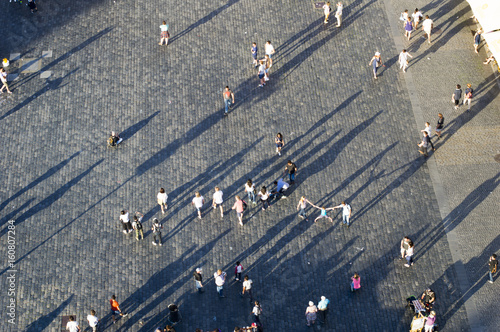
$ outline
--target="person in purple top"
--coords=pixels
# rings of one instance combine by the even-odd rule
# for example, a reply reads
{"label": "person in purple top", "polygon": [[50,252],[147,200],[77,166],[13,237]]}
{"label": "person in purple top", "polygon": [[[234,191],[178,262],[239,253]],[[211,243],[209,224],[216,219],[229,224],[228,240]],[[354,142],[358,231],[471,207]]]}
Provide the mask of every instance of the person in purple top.
{"label": "person in purple top", "polygon": [[433,311],[432,310],[427,318],[426,316],[425,322],[424,329],[425,327],[425,332],[432,332],[435,323],[436,317],[436,313]]}
{"label": "person in purple top", "polygon": [[411,21],[411,17],[408,17],[406,22],[404,23],[405,33],[405,38],[406,36],[408,40],[410,40],[412,29],[413,31],[413,25]]}

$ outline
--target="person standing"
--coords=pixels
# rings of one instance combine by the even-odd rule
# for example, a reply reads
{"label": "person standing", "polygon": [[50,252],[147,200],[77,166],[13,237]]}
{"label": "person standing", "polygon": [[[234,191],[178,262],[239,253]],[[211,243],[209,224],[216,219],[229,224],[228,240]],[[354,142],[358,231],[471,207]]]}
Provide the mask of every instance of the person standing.
{"label": "person standing", "polygon": [[478,48],[480,44],[482,31],[481,29],[478,29],[474,35],[474,45],[475,53],[478,54]]}
{"label": "person standing", "polygon": [[9,94],[13,93],[9,90],[7,78],[7,74],[3,67],[1,68],[0,69],[0,79],[2,83],[2,87],[0,89],[0,94],[4,89],[4,87]]}
{"label": "person standing", "polygon": [[473,90],[471,84],[467,84],[467,88],[465,90],[463,102],[463,105],[468,104],[467,111],[470,111],[471,100],[473,96]]}
{"label": "person standing", "polygon": [[77,321],[76,321],[74,316],[70,316],[69,319],[69,321],[66,326],[66,330],[68,330],[71,332],[80,332],[81,330]]}
{"label": "person standing", "polygon": [[252,63],[256,69],[258,66],[258,59],[257,61],[258,53],[258,48],[256,43],[254,42],[252,45],[251,52],[253,61],[252,62]]}
{"label": "person standing", "polygon": [[297,211],[299,211],[298,217],[299,215],[299,217],[308,221],[305,211],[307,204],[309,201],[303,196],[302,196],[299,201],[297,207]]}
{"label": "person standing", "polygon": [[373,68],[373,70],[374,78],[377,79],[377,71],[379,67],[383,65],[382,63],[381,56],[379,52],[376,52],[374,56],[372,58],[369,64],[370,67],[370,64]]}
{"label": "person standing", "polygon": [[219,269],[214,274],[215,283],[217,287],[217,292],[220,298],[224,298],[225,297],[223,294],[223,287],[225,283],[226,273],[227,272],[223,272]]}
{"label": "person standing", "polygon": [[440,113],[439,113],[435,132],[437,136],[437,140],[439,140],[441,138],[441,134],[444,127],[444,118],[442,114]]}
{"label": "person standing", "polygon": [[235,281],[237,281],[241,282],[241,276],[242,272],[244,269],[240,262],[238,261],[237,260],[234,272],[235,276]]}
{"label": "person standing", "polygon": [[330,2],[326,2],[323,6],[323,9],[325,17],[324,22],[325,24],[328,23],[328,19],[330,14],[331,9],[330,6]]}
{"label": "person standing", "polygon": [[309,326],[314,325],[317,317],[317,313],[318,309],[317,308],[314,304],[313,301],[309,301],[309,305],[306,309],[305,316],[306,314],[307,326]]}
{"label": "person standing", "polygon": [[152,244],[155,245],[159,244],[159,246],[162,246],[162,238],[161,229],[164,227],[158,222],[160,221],[156,218],[154,218],[153,221],[152,227],[153,235],[153,239]]}
{"label": "person standing", "polygon": [[266,68],[264,59],[259,61],[258,77],[260,81],[260,83],[258,87],[262,87],[261,88],[266,85],[265,80],[265,72]]}
{"label": "person standing", "polygon": [[223,92],[223,99],[225,107],[225,111],[224,115],[227,115],[231,104],[234,104],[234,93],[230,90],[228,86],[226,86]]}
{"label": "person standing", "polygon": [[121,308],[120,310],[119,304],[116,299],[116,295],[112,295],[111,299],[109,300],[111,308],[111,311],[113,323],[114,325],[116,321],[115,315],[119,315],[123,317],[129,316],[128,315],[128,313],[122,313]]}
{"label": "person standing", "polygon": [[143,231],[143,227],[142,222],[143,216],[144,215],[137,211],[133,219],[132,226],[136,233],[136,240],[139,241],[139,238],[140,236],[142,241],[144,238]]}
{"label": "person standing", "polygon": [[269,71],[272,66],[272,59],[266,54],[264,59],[265,63],[265,75],[264,80],[265,82],[269,81]]}
{"label": "person standing", "polygon": [[237,217],[239,221],[240,226],[243,226],[242,218],[244,210],[244,205],[246,205],[246,204],[237,194],[235,197],[235,202],[232,208],[232,209],[236,211]]}
{"label": "person standing", "polygon": [[422,24],[422,29],[427,36],[428,42],[430,45],[431,41],[431,32],[433,28],[433,21],[430,19],[428,15],[427,16],[426,14],[425,19]]}
{"label": "person standing", "polygon": [[407,262],[404,266],[409,267],[413,265],[414,246],[413,242],[410,240],[408,244],[408,248],[406,251],[405,257]]}
{"label": "person standing", "polygon": [[408,41],[409,41],[411,36],[411,34],[413,30],[413,25],[411,21],[411,17],[408,17],[405,23],[404,22],[405,38],[406,36]]}
{"label": "person standing", "polygon": [[428,157],[428,147],[430,140],[430,139],[427,132],[425,130],[423,133],[423,137],[421,143],[418,144],[419,150],[420,153],[426,157]]}
{"label": "person standing", "polygon": [[120,221],[122,222],[123,229],[123,233],[126,234],[132,232],[132,228],[129,217],[129,212],[126,210],[122,210],[121,213],[120,217]]}
{"label": "person standing", "polygon": [[402,14],[401,12],[400,19],[402,21],[403,25],[403,28],[408,20],[409,14],[407,9],[406,8]]}
{"label": "person standing", "polygon": [[99,319],[97,318],[95,310],[91,310],[89,316],[88,314],[87,319],[88,323],[92,330],[92,332],[97,332],[98,328]]}
{"label": "person standing", "polygon": [[283,136],[281,133],[277,133],[277,134],[275,138],[276,152],[280,157],[281,155],[281,151],[284,145],[284,141]]}
{"label": "person standing", "polygon": [[334,207],[334,209],[338,208],[342,208],[343,225],[346,224],[348,228],[350,225],[350,219],[352,211],[351,206],[344,201],[339,205]]}
{"label": "person standing", "polygon": [[452,95],[452,101],[455,105],[455,106],[456,111],[459,107],[460,101],[460,97],[461,99],[462,93],[461,87],[458,83],[456,86],[456,88]]}
{"label": "person standing", "polygon": [[161,188],[158,194],[157,195],[157,203],[160,205],[161,209],[163,215],[168,207],[167,204],[168,196],[166,193],[164,188]]}
{"label": "person standing", "polygon": [[248,200],[252,202],[254,206],[255,204],[256,206],[255,191],[255,187],[251,179],[248,179],[248,180],[245,185],[245,190],[247,194],[248,198]]}
{"label": "person standing", "polygon": [[405,236],[402,240],[400,244],[400,248],[401,258],[399,259],[404,259],[406,256],[406,251],[407,251],[409,246],[409,242],[411,242],[411,241],[408,236]]}
{"label": "person standing", "polygon": [[493,275],[497,272],[498,264],[497,256],[496,254],[492,254],[492,255],[490,258],[488,263],[489,267],[489,282],[492,283],[494,282],[493,277]]}
{"label": "person standing", "polygon": [[259,323],[260,325],[260,316],[262,313],[262,309],[260,303],[257,301],[255,301],[254,306],[252,312],[252,313],[254,320],[255,323]]}
{"label": "person standing", "polygon": [[166,23],[166,21],[163,21],[161,26],[160,24],[161,36],[161,37],[159,45],[163,45],[163,42],[165,42],[165,46],[167,46],[170,35],[169,34],[169,27]]}
{"label": "person standing", "polygon": [[265,45],[265,54],[272,58],[272,56],[275,52],[275,50],[272,44],[271,45],[271,41],[267,41]]}
{"label": "person standing", "polygon": [[198,217],[201,221],[202,217],[201,214],[201,210],[205,201],[204,202],[204,198],[198,191],[197,193],[196,191],[195,196],[192,201],[192,205],[194,205],[197,210]]}
{"label": "person standing", "polygon": [[217,206],[219,206],[221,215],[221,218],[223,218],[223,192],[218,188],[220,187],[215,187],[215,191],[213,195],[213,200],[212,205],[214,210],[218,209],[217,208]]}
{"label": "person standing", "polygon": [[260,200],[262,204],[262,210],[267,210],[265,209],[270,208],[269,202],[268,201],[270,194],[266,187],[264,185],[261,189],[261,190],[258,195],[260,196]]}
{"label": "person standing", "polygon": [[414,23],[414,28],[417,29],[418,29],[418,25],[423,16],[421,12],[420,12],[418,8],[417,7],[412,15],[412,16]]}
{"label": "person standing", "polygon": [[242,298],[246,292],[249,295],[250,299],[250,303],[253,303],[253,299],[252,292],[253,281],[251,279],[250,280],[248,275],[245,275],[244,280],[242,286],[243,284],[242,296],[241,294]]}
{"label": "person standing", "polygon": [[285,167],[285,172],[288,172],[289,179],[290,181],[290,185],[293,185],[295,181],[295,177],[296,173],[298,170],[297,166],[290,160],[288,160],[287,164]]}
{"label": "person standing", "polygon": [[337,24],[336,27],[340,28],[342,23],[342,16],[343,6],[341,2],[338,2],[336,5],[337,9],[336,10],[335,16],[337,20]]}
{"label": "person standing", "polygon": [[354,273],[354,274],[351,278],[351,292],[353,292],[360,289],[361,288],[360,281],[360,277],[358,273]]}
{"label": "person standing", "polygon": [[400,68],[401,70],[402,68],[403,72],[407,72],[406,71],[409,61],[408,57],[413,58],[413,56],[412,55],[408,53],[406,49],[402,49],[404,50],[399,54],[399,58]]}
{"label": "person standing", "polygon": [[328,311],[328,306],[330,302],[325,296],[321,296],[321,300],[318,303],[318,307],[317,305],[319,315],[319,319],[321,323],[325,323],[326,322],[326,318]]}
{"label": "person standing", "polygon": [[432,332],[434,327],[436,318],[436,314],[435,311],[431,311],[428,317],[425,318],[425,322],[424,326],[425,332]]}
{"label": "person standing", "polygon": [[203,293],[203,288],[202,279],[203,281],[202,274],[202,269],[200,268],[196,268],[195,272],[193,274],[195,282],[195,283],[198,293]]}

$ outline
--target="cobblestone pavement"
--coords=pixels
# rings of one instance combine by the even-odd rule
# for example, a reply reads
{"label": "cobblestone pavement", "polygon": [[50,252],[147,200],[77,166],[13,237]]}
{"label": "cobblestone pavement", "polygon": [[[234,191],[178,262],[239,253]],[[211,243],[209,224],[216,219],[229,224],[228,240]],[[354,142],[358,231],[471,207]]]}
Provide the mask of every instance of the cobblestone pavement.
{"label": "cobblestone pavement", "polygon": [[[327,324],[314,327],[328,331],[408,331],[411,317],[404,300],[429,286],[437,292],[438,323],[442,331],[470,331],[464,301],[472,297],[490,331],[499,321],[488,314],[494,295],[481,278],[488,253],[498,247],[498,229],[493,220],[498,196],[498,164],[477,158],[452,144],[471,144],[466,135],[476,136],[476,149],[493,149],[479,138],[478,125],[494,138],[498,128],[498,89],[491,76],[465,46],[455,55],[451,44],[461,44],[470,10],[462,1],[447,2],[446,13],[440,12],[441,1],[428,4],[425,11],[445,17],[441,23],[442,40],[429,47],[415,43],[410,52],[417,57],[408,70],[416,77],[429,75],[436,88],[427,89],[424,83],[415,79],[416,91],[409,91],[396,61],[398,52],[388,23],[398,19],[400,8],[390,2],[361,0],[345,3],[343,28],[336,29],[333,16],[327,26],[311,1],[261,1],[236,0],[205,2],[114,1],[38,2],[39,12],[32,15],[22,4],[4,2],[0,6],[6,20],[0,29],[5,38],[0,46],[1,58],[13,54],[10,72],[13,95],[0,95],[0,125],[3,129],[0,189],[1,256],[7,258],[8,220],[15,220],[15,260],[16,324],[8,324],[7,310],[0,321],[1,331],[60,331],[63,316],[75,314],[83,329],[88,327],[85,317],[93,307],[108,331],[150,331],[166,322],[168,303],[179,303],[183,320],[176,331],[219,328],[224,331],[251,323],[251,305],[239,296],[241,285],[228,278],[223,299],[217,298],[212,274],[220,267],[231,277],[235,261],[240,260],[254,283],[254,297],[262,303],[265,330],[307,331],[304,313],[309,300],[317,302],[323,294],[332,301]],[[481,109],[465,115],[445,113],[450,133],[428,163],[415,150],[420,137],[409,96],[417,92],[423,103],[434,102],[425,112],[426,118],[447,106],[454,82],[447,81],[455,72],[463,80],[473,76]],[[299,166],[296,184],[266,212],[250,205],[241,228],[231,207],[235,195],[243,195],[243,183],[251,177],[258,186],[270,184],[281,175],[288,158]],[[433,160],[438,166],[452,213],[450,218],[463,244],[464,265],[474,289],[463,295],[442,219],[442,208],[431,181]],[[310,221],[319,213],[308,208],[309,222],[297,218],[295,207],[302,194],[317,205],[334,206],[345,200],[354,208],[351,228],[341,227],[339,213],[330,213],[335,223]],[[255,40],[262,56],[266,39],[276,47],[269,85],[259,90],[256,70],[251,65],[250,46]],[[224,192],[226,211],[223,220],[206,205],[199,223],[190,202],[197,190],[209,201],[217,184]],[[144,212],[145,241],[120,233],[119,210]],[[415,265],[408,270],[398,258],[400,239],[407,234],[416,242]],[[113,325],[107,300],[116,293],[122,309],[130,314]],[[236,102],[227,118],[223,117],[222,88],[228,84],[235,93]],[[162,247],[152,246],[151,221],[156,216],[164,224]],[[368,63],[376,50],[381,52],[386,65],[375,82]],[[197,295],[191,275],[196,267],[203,267],[206,293]],[[116,150],[107,149],[104,142],[112,129],[120,132],[125,141]],[[170,201],[166,215],[162,215],[155,198],[160,186],[166,188]],[[159,26],[164,18],[170,26],[170,46],[159,46]],[[284,134],[286,146],[281,157],[275,156],[273,138],[278,131]],[[348,284],[354,271],[361,275],[362,291],[352,294]],[[450,57],[472,64],[462,71],[445,62]],[[9,267],[5,262],[1,267],[2,285],[8,285]],[[9,303],[8,287],[2,287],[2,309]],[[442,63],[424,61],[430,54],[442,57]],[[489,79],[481,86],[481,74]]]}

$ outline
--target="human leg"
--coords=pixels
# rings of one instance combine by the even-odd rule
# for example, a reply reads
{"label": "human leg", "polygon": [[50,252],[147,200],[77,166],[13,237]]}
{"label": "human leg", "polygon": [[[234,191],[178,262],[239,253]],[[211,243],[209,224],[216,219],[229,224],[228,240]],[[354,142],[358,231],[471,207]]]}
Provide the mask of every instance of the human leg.
{"label": "human leg", "polygon": [[231,102],[231,99],[224,99],[225,109],[225,113],[228,113]]}

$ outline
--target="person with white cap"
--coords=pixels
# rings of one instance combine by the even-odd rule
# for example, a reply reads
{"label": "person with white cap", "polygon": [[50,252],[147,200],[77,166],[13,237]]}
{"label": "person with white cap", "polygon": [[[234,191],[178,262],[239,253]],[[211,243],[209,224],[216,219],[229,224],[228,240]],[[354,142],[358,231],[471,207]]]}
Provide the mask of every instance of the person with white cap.
{"label": "person with white cap", "polygon": [[317,316],[317,312],[318,310],[313,301],[309,301],[309,305],[307,308],[305,313],[307,321],[307,326],[311,326],[312,323],[314,326]]}
{"label": "person with white cap", "polygon": [[373,68],[374,78],[377,79],[377,71],[379,67],[383,65],[382,62],[381,58],[381,54],[379,52],[375,52],[375,54],[372,58],[369,64],[369,66],[372,66]]}
{"label": "person with white cap", "polygon": [[319,314],[319,319],[321,323],[325,323],[328,310],[328,306],[330,301],[324,296],[321,296],[321,300],[318,302],[318,306],[317,306]]}
{"label": "person with white cap", "polygon": [[198,293],[203,293],[202,275],[202,269],[200,268],[196,268],[195,272],[193,274],[195,280],[195,284],[198,291]]}

